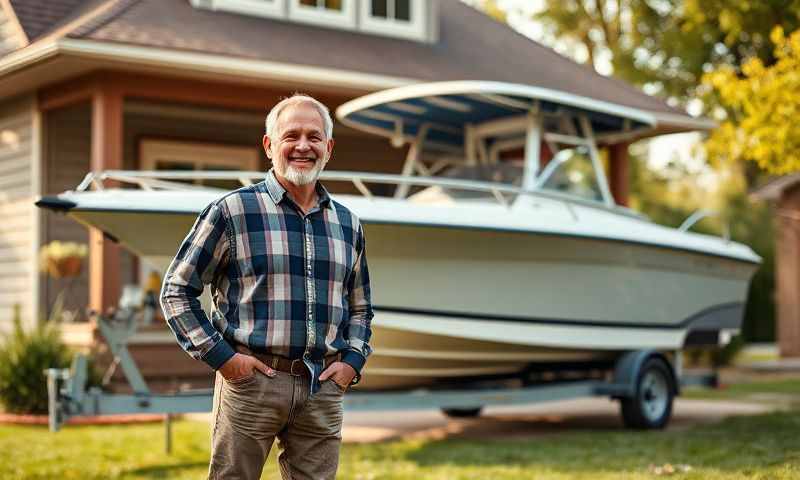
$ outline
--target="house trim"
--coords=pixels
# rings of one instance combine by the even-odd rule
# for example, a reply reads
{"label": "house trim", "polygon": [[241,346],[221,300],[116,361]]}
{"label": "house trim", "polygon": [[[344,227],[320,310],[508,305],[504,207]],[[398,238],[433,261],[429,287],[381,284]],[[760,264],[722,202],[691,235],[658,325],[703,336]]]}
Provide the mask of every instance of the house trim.
{"label": "house trim", "polygon": [[713,120],[708,118],[698,117],[687,117],[676,114],[663,113],[659,112],[652,112],[659,125],[666,126],[675,126],[685,128],[690,128],[700,130],[710,130],[715,128],[719,125]]}
{"label": "house trim", "polygon": [[[237,58],[226,56],[149,47],[143,47],[86,40],[62,39],[57,42],[53,51],[82,57],[106,60],[118,60],[152,66],[184,69],[217,74],[226,77],[232,75],[278,81],[303,82],[313,84],[355,89],[360,91],[369,90],[376,90],[414,83],[420,80],[408,77],[395,77],[328,68]],[[5,73],[5,62],[0,62],[0,77]],[[27,62],[37,59],[31,56]],[[17,65],[22,66],[22,62],[18,60]]]}
{"label": "house trim", "polygon": [[367,32],[396,37],[406,38],[414,40],[422,41],[426,40],[426,27],[429,23],[428,18],[431,14],[430,9],[423,0],[410,0],[411,20],[410,22],[399,21],[393,18],[382,18],[373,16],[371,10],[372,2],[368,1],[362,1],[360,6],[359,17],[361,30]]}
{"label": "house trim", "polygon": [[286,0],[271,0],[268,2],[261,0],[211,0],[211,10],[223,11],[270,18],[283,18],[285,14]]}
{"label": "house trim", "polygon": [[10,22],[12,22],[17,33],[20,38],[20,49],[30,44],[30,40],[24,30],[9,0],[0,0],[0,6],[5,12]]}
{"label": "house trim", "polygon": [[[43,187],[44,171],[43,167],[44,157],[43,151],[44,135],[43,127],[44,125],[42,112],[39,108],[37,97],[33,96],[31,101],[32,117],[31,146],[31,195],[37,199],[45,193]],[[31,290],[31,321],[38,322],[40,314],[40,298],[41,286],[39,268],[39,249],[43,239],[42,226],[44,218],[41,208],[31,208],[32,220],[32,257],[31,276],[30,280]]]}
{"label": "house trim", "polygon": [[240,145],[233,145],[195,141],[181,140],[153,137],[143,137],[139,143],[139,164],[141,170],[156,170],[156,162],[163,157],[177,161],[191,164],[195,167],[204,167],[210,164],[227,164],[239,170],[250,171],[255,171],[259,169],[259,150],[255,147]]}
{"label": "house trim", "polygon": [[353,30],[357,27],[356,0],[342,0],[342,10],[338,12],[332,10],[306,6],[301,4],[299,0],[289,0],[289,18],[300,22],[319,25],[332,28],[336,28],[349,30]]}

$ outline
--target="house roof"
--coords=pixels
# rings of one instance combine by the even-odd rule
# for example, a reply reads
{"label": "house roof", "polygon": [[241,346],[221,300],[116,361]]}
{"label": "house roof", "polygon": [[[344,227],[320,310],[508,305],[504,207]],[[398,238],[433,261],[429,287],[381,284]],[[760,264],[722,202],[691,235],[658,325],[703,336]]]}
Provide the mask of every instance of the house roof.
{"label": "house roof", "polygon": [[683,125],[684,130],[703,125],[685,113],[625,82],[601,75],[520,34],[457,0],[440,0],[439,40],[435,43],[425,43],[231,13],[193,8],[186,0],[17,0],[12,2],[29,37],[34,38],[65,23],[64,16],[69,7],[82,12],[99,3],[114,4],[62,33],[64,37],[107,44],[157,48],[175,51],[216,55],[221,57],[314,67],[420,81],[465,80],[489,80],[525,84],[560,91],[656,113],[670,119],[667,124]]}
{"label": "house roof", "polygon": [[785,191],[795,188],[800,182],[800,172],[778,177],[773,179],[764,185],[756,189],[750,194],[751,198],[762,200],[779,200]]}
{"label": "house roof", "polygon": [[27,37],[32,42],[78,12],[83,10],[89,4],[94,3],[98,0],[8,0],[12,7]]}

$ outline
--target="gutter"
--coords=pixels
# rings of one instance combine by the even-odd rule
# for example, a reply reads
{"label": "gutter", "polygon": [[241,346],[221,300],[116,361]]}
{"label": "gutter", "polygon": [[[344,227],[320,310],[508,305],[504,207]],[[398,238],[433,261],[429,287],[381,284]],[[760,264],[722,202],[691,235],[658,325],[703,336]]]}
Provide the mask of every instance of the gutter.
{"label": "gutter", "polygon": [[51,40],[44,42],[37,42],[29,46],[13,52],[3,57],[0,61],[0,77],[8,75],[42,61],[53,57],[60,52],[56,41]]}
{"label": "gutter", "polygon": [[711,130],[718,127],[718,123],[711,119],[703,117],[699,117],[683,116],[678,114],[674,114],[657,112],[650,112],[656,120],[658,125],[667,127],[674,126],[691,128],[695,130]]}
{"label": "gutter", "polygon": [[82,58],[121,61],[141,65],[183,69],[191,71],[239,76],[263,80],[268,79],[282,81],[304,82],[363,90],[380,90],[419,82],[420,80],[408,77],[395,77],[328,68],[240,58],[234,57],[161,48],[145,47],[125,44],[65,38],[58,41],[58,52]]}

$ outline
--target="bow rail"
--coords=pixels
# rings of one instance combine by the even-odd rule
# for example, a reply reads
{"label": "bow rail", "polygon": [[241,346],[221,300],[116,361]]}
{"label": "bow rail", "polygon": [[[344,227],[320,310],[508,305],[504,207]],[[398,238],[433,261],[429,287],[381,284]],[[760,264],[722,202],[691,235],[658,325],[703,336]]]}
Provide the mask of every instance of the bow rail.
{"label": "bow rail", "polygon": [[[403,186],[438,187],[446,189],[477,192],[490,194],[499,204],[510,208],[515,199],[523,196],[534,197],[542,197],[562,202],[577,219],[572,207],[577,205],[612,211],[640,219],[647,219],[642,214],[621,206],[595,202],[540,188],[528,189],[506,184],[490,182],[440,177],[414,176],[352,171],[323,171],[320,175],[320,180],[350,182],[365,198],[372,199],[379,197],[369,189],[368,184],[383,184]],[[91,190],[107,190],[109,183],[134,185],[144,190],[198,190],[203,191],[220,190],[214,187],[185,183],[189,180],[222,180],[237,181],[244,187],[263,180],[265,173],[261,171],[149,171],[127,170],[107,170],[98,172],[89,172],[75,190],[79,192]]]}

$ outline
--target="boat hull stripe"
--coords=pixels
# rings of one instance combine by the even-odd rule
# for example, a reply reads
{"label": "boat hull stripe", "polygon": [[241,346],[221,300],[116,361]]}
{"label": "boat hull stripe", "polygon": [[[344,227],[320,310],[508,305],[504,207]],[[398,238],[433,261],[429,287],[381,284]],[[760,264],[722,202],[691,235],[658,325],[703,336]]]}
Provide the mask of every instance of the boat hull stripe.
{"label": "boat hull stripe", "polygon": [[[374,306],[373,310],[378,313],[382,312],[464,319],[470,319],[496,321],[508,321],[512,322],[595,327],[606,327],[626,329],[634,328],[645,329],[684,329],[691,326],[691,324],[712,316],[734,317],[740,319],[745,305],[741,302],[730,302],[712,306],[694,314],[674,324],[659,324],[639,322],[615,322],[588,320],[577,320],[499,315],[480,314],[435,310],[415,309],[381,306]],[[717,328],[737,328],[736,324],[741,322],[734,321],[719,325]],[[710,327],[704,324],[704,328]]]}

